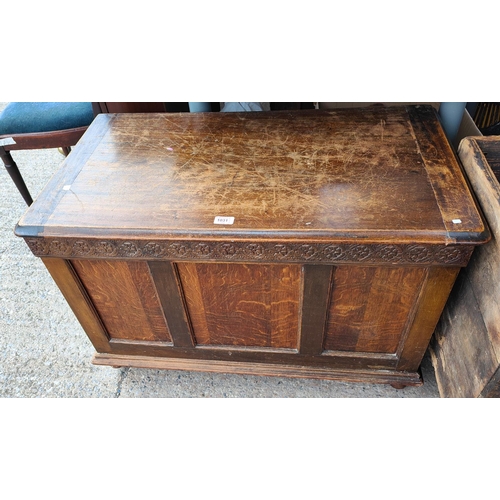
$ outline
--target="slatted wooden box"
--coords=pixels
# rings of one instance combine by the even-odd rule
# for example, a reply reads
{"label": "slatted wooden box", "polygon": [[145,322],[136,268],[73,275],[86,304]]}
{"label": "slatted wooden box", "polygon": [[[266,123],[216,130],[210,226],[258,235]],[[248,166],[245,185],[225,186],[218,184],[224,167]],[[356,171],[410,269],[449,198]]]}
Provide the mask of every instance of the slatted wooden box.
{"label": "slatted wooden box", "polygon": [[391,383],[395,386],[421,383],[419,365],[460,267],[466,265],[475,246],[487,241],[489,235],[432,107],[414,107],[257,113],[144,114],[99,115],[58,172],[19,223],[15,233],[24,238],[35,255],[41,257],[96,349],[95,364],[216,371]]}
{"label": "slatted wooden box", "polygon": [[461,271],[431,343],[431,357],[435,370],[439,390],[442,397],[500,397],[500,203],[500,136],[490,136],[488,137],[471,137],[463,139],[459,147],[459,156],[489,225],[492,235],[491,242],[476,249],[467,267]]}

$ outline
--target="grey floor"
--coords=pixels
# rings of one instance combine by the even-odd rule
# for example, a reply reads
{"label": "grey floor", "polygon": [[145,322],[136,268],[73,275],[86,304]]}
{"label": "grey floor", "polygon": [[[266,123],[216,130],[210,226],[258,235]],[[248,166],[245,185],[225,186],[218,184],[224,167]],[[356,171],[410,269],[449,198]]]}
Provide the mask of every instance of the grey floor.
{"label": "grey floor", "polygon": [[[119,369],[92,365],[93,347],[40,260],[32,255],[23,240],[13,234],[14,227],[27,208],[5,169],[1,165],[0,173],[0,397],[9,398],[186,398],[190,397],[239,398],[439,398],[434,372],[428,354],[424,359],[422,370],[424,381],[422,386],[397,390],[385,385],[344,383],[332,381],[202,373],[125,368]],[[65,159],[57,150],[39,150],[12,153],[34,198],[38,195],[53,174]],[[1,112],[6,103],[0,103]]]}

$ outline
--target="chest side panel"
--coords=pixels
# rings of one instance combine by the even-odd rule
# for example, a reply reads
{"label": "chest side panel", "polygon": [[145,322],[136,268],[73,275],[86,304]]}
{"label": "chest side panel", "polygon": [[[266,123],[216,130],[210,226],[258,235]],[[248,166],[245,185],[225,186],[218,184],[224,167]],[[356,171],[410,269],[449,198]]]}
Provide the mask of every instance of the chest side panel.
{"label": "chest side panel", "polygon": [[72,264],[80,279],[87,291],[106,328],[111,339],[122,339],[173,342],[146,262],[128,261],[80,260],[73,260]]}

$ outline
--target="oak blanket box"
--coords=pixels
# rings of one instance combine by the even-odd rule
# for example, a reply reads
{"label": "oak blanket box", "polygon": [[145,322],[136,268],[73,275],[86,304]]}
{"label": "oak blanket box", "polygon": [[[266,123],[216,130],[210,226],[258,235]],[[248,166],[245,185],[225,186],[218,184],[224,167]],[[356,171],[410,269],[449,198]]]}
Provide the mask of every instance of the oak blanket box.
{"label": "oak blanket box", "polygon": [[419,365],[460,268],[466,265],[474,248],[488,240],[489,234],[434,109],[429,106],[237,113],[100,114],[16,227],[16,235],[23,237],[33,254],[41,258],[96,349],[93,363],[106,365],[320,378],[393,384],[397,387],[422,384]]}

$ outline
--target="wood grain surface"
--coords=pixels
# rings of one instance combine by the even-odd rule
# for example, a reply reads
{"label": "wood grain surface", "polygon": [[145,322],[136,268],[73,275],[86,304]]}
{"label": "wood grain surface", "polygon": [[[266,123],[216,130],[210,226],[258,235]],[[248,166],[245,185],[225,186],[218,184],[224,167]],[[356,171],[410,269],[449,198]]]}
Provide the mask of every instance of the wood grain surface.
{"label": "wood grain surface", "polygon": [[325,349],[360,352],[373,352],[396,353],[401,342],[413,308],[418,298],[427,270],[420,268],[406,268],[342,267],[336,269],[325,339]]}
{"label": "wood grain surface", "polygon": [[298,349],[298,343],[301,278],[301,266],[259,265],[231,264],[177,263],[179,273],[197,343],[201,345],[232,345]]}
{"label": "wood grain surface", "polygon": [[123,338],[133,340],[150,340],[171,342],[172,340],[154,287],[150,278],[147,264],[143,262],[134,262],[91,260],[71,261],[74,268],[101,316],[111,338]]}
{"label": "wood grain surface", "polygon": [[[177,238],[247,238],[251,235],[266,238],[343,241],[349,238],[361,238],[368,242],[391,240],[434,243],[485,239],[483,223],[476,209],[461,170],[442,132],[433,108],[419,106],[407,108],[369,108],[353,110],[244,113],[103,114],[98,116],[58,174],[53,178],[39,202],[29,210],[17,226],[19,235],[70,236],[122,236]],[[235,217],[232,225],[214,225],[215,216]]]}

